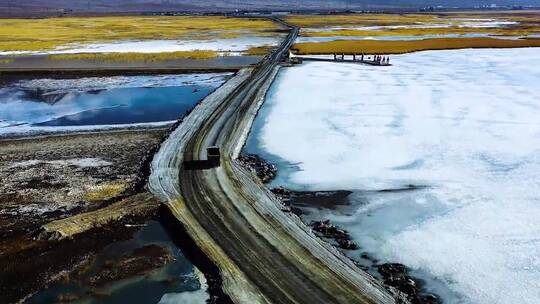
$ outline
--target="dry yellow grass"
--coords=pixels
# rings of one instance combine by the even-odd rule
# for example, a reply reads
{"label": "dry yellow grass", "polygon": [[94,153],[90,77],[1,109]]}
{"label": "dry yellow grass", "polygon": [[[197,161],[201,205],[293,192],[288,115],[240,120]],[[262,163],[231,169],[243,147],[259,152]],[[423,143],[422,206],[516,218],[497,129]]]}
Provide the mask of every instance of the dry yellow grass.
{"label": "dry yellow grass", "polygon": [[[302,36],[314,37],[337,36],[408,36],[431,35],[483,33],[506,36],[523,36],[540,33],[540,19],[537,14],[524,12],[511,14],[505,13],[462,13],[440,14],[364,14],[317,16],[293,16],[286,19],[291,23],[308,28],[329,28],[328,31],[309,30],[301,32]],[[504,26],[498,26],[475,27],[467,22],[483,22],[481,21],[514,22],[518,24],[508,24]],[[372,26],[415,26],[407,28],[361,28]],[[441,23],[449,27],[440,27]]]}
{"label": "dry yellow grass", "polygon": [[476,12],[464,11],[449,12],[438,14],[442,17],[447,18],[475,19],[486,19],[484,18],[492,19],[514,21],[539,24],[540,20],[538,17],[539,11],[530,10],[518,11],[491,11],[480,11]]}
{"label": "dry yellow grass", "polygon": [[403,28],[379,30],[366,30],[344,29],[329,31],[311,31],[303,32],[301,36],[310,37],[321,37],[344,36],[411,36],[434,35],[442,35],[455,34],[459,35],[479,33],[484,34],[490,34],[500,36],[523,36],[540,33],[540,28],[521,28],[517,27],[503,28],[478,28],[456,27],[440,28],[442,27],[426,27],[424,28]]}
{"label": "dry yellow grass", "polygon": [[346,40],[315,43],[298,43],[292,47],[300,54],[325,54],[342,53],[351,54],[355,53],[378,54],[399,54],[427,50],[463,49],[464,48],[506,48],[529,47],[540,47],[540,39],[530,39],[510,40],[490,38],[439,38],[437,39],[409,40],[399,41],[365,40]]}
{"label": "dry yellow grass", "polygon": [[0,19],[0,51],[25,51],[48,50],[71,44],[83,44],[124,40],[185,39],[204,39],[220,37],[230,38],[247,34],[270,35],[278,26],[270,20],[241,18],[204,16],[197,17],[189,16],[172,17],[166,16],[136,17],[128,16],[112,17],[79,17],[32,19]]}
{"label": "dry yellow grass", "polygon": [[394,25],[411,24],[420,22],[427,23],[434,23],[439,19],[437,15],[425,14],[351,14],[349,15],[305,15],[289,16],[285,18],[286,21],[297,26],[304,27],[318,27],[341,26],[349,26],[353,25],[362,26],[381,26]]}
{"label": "dry yellow grass", "polygon": [[87,191],[84,195],[84,199],[91,202],[100,201],[110,199],[115,197],[119,195],[127,189],[129,185],[126,181],[115,181],[114,182],[104,183],[100,185],[93,187]]}
{"label": "dry yellow grass", "polygon": [[14,59],[10,58],[6,58],[4,59],[0,59],[0,64],[8,64],[14,61]]}
{"label": "dry yellow grass", "polygon": [[527,24],[533,24],[540,25],[540,20],[537,13],[524,11],[523,12],[509,13],[494,12],[484,13],[458,12],[459,13],[436,13],[414,14],[357,14],[335,15],[296,15],[286,17],[286,21],[295,25],[306,28],[313,27],[313,28],[336,27],[367,26],[382,26],[405,25],[424,25],[428,28],[430,25],[443,23],[457,25],[465,21],[493,19],[497,21],[515,21]]}
{"label": "dry yellow grass", "polygon": [[89,60],[102,61],[125,62],[132,62],[136,61],[141,62],[145,62],[162,61],[178,59],[197,59],[202,60],[214,58],[218,56],[218,52],[205,50],[197,50],[193,51],[180,51],[174,52],[152,53],[134,53],[130,52],[124,53],[86,53],[64,54],[56,54],[47,56],[49,59],[58,60]]}
{"label": "dry yellow grass", "polygon": [[150,193],[141,193],[112,204],[104,208],[89,212],[76,215],[71,217],[50,222],[43,226],[44,231],[51,237],[55,239],[59,239],[72,236],[96,227],[102,226],[112,221],[116,221],[128,215],[143,215],[157,208],[158,203]]}
{"label": "dry yellow grass", "polygon": [[259,47],[253,47],[247,50],[244,54],[254,56],[263,56],[269,53],[274,47],[270,46],[261,46]]}

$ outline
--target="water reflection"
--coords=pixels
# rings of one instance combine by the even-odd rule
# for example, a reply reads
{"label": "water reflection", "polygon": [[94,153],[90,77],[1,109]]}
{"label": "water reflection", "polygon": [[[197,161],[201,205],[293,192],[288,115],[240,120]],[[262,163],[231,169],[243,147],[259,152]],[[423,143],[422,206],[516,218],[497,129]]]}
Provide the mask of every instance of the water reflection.
{"label": "water reflection", "polygon": [[[175,295],[185,293],[190,295],[197,294],[199,304],[204,302],[206,293],[201,290],[201,285],[193,265],[182,253],[159,222],[150,219],[145,225],[131,240],[111,244],[99,253],[92,264],[90,269],[83,274],[81,281],[65,282],[60,282],[31,298],[27,303],[54,303],[66,295],[75,296],[80,303],[100,303],[104,304],[125,303],[158,303],[164,295]],[[148,275],[138,276],[108,284],[104,287],[97,288],[84,284],[79,284],[94,275],[99,267],[123,255],[130,254],[137,250],[150,245],[157,245],[165,248],[172,253],[173,259],[162,268]]]}
{"label": "water reflection", "polygon": [[24,79],[12,82],[0,89],[0,134],[13,133],[22,133],[42,128],[84,126],[107,126],[166,122],[175,120],[181,117],[198,102],[222,84],[232,73],[137,76],[92,77],[72,79]]}

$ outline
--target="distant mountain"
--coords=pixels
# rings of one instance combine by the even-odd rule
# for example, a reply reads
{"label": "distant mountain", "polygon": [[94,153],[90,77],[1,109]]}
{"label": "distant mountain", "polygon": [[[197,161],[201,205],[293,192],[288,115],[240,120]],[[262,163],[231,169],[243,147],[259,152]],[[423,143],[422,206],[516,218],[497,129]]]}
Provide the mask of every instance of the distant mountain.
{"label": "distant mountain", "polygon": [[184,0],[0,0],[0,15],[40,14],[50,14],[59,13],[65,10],[76,13],[93,12],[131,12],[164,11],[170,10],[199,12],[204,11],[263,10],[297,10],[301,9],[310,10],[322,9],[326,10],[331,9],[389,9],[398,8],[413,9],[428,6],[435,6],[442,5],[446,7],[472,7],[478,5],[489,5],[494,4],[499,6],[510,5],[529,5],[540,6],[540,0],[449,0],[445,1],[439,0],[208,0],[204,1]]}

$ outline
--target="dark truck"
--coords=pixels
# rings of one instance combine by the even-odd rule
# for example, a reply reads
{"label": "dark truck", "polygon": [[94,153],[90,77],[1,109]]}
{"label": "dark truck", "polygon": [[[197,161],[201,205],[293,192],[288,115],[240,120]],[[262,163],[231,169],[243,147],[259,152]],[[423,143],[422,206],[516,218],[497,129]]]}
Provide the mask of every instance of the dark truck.
{"label": "dark truck", "polygon": [[219,167],[220,165],[220,148],[216,146],[212,146],[207,148],[207,159],[209,163],[212,167]]}
{"label": "dark truck", "polygon": [[189,170],[201,170],[215,168],[220,166],[220,148],[216,146],[212,146],[207,148],[207,160],[190,160],[184,161],[184,169]]}

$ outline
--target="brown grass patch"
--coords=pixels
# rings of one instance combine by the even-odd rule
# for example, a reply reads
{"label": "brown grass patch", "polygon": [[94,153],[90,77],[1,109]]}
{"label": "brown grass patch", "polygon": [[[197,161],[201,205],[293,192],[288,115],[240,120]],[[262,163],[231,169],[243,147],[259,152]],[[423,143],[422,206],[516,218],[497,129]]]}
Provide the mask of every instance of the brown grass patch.
{"label": "brown grass patch", "polygon": [[296,15],[285,17],[286,21],[300,27],[306,27],[319,28],[339,26],[347,27],[356,26],[381,26],[404,25],[425,25],[426,28],[433,24],[437,24],[441,23],[457,25],[465,21],[471,21],[471,19],[494,19],[497,21],[514,21],[529,25],[539,25],[540,21],[538,17],[538,13],[524,11],[511,13],[495,12],[481,13],[467,12],[445,13],[407,14],[356,14],[334,15]]}
{"label": "brown grass patch", "polygon": [[271,52],[274,48],[273,46],[261,46],[257,47],[253,47],[247,50],[244,54],[252,56],[262,56],[266,55]]}
{"label": "brown grass patch", "polygon": [[117,221],[122,218],[128,216],[134,216],[143,215],[157,209],[158,203],[150,193],[142,193],[127,198],[103,208],[94,211],[83,213],[70,217],[50,222],[42,226],[48,234],[55,233],[57,238],[62,238],[75,235],[93,228],[102,226],[113,221]]}
{"label": "brown grass patch", "polygon": [[489,38],[439,38],[435,39],[412,40],[400,41],[366,40],[345,40],[315,43],[298,43],[292,47],[300,54],[325,54],[342,53],[351,54],[355,53],[380,54],[399,54],[427,50],[440,50],[453,49],[476,48],[508,48],[531,47],[540,47],[540,39],[523,39],[513,40]]}
{"label": "brown grass patch", "polygon": [[93,187],[86,192],[84,196],[84,199],[92,202],[105,200],[113,198],[119,195],[125,191],[129,186],[128,182],[122,181],[116,181],[114,182],[104,183],[100,185]]}
{"label": "brown grass patch", "polygon": [[379,26],[394,25],[411,24],[419,22],[431,23],[438,20],[438,16],[433,14],[351,14],[347,15],[298,15],[285,17],[286,21],[294,25],[301,27],[319,27],[355,25],[370,26],[375,25]]}
{"label": "brown grass patch", "polygon": [[403,28],[379,30],[366,30],[344,29],[329,31],[313,31],[303,32],[301,36],[310,37],[321,37],[344,36],[410,36],[433,35],[444,35],[453,34],[460,35],[477,33],[482,34],[488,34],[500,36],[523,36],[540,33],[540,28],[531,27],[531,28],[510,27],[492,28],[477,28],[455,27],[442,28],[432,27],[428,27],[424,28]]}

